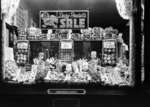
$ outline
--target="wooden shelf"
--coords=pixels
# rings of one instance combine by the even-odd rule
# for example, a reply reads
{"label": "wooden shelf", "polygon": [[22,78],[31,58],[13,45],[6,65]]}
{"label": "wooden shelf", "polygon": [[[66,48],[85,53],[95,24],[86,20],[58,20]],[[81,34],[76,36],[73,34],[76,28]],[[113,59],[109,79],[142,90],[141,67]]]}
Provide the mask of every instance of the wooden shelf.
{"label": "wooden shelf", "polygon": [[28,42],[30,40],[17,40],[17,42]]}
{"label": "wooden shelf", "polygon": [[72,40],[75,41],[103,41],[101,40]]}
{"label": "wooden shelf", "polygon": [[[29,40],[29,42],[38,42],[36,41],[42,42],[55,41],[62,41],[60,40]],[[88,42],[93,41],[103,41],[101,40],[71,40],[74,41],[90,41]]]}
{"label": "wooden shelf", "polygon": [[61,41],[59,40],[29,40],[29,42],[39,42],[37,41],[41,42],[45,42],[54,41]]}

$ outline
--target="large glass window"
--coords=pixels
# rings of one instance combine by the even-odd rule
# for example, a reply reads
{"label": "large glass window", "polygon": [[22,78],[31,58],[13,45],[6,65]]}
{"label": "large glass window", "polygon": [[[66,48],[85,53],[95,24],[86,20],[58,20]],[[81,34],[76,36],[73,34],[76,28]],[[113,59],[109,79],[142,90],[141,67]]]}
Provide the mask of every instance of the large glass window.
{"label": "large glass window", "polygon": [[[83,83],[87,84],[91,83],[95,84],[114,86],[116,85],[121,86],[132,86],[134,80],[133,78],[135,74],[131,71],[131,59],[130,55],[134,55],[128,50],[132,51],[129,43],[131,34],[132,20],[125,20],[127,16],[123,19],[121,15],[125,15],[127,14],[117,12],[118,6],[114,0],[95,0],[91,1],[87,0],[74,0],[67,1],[62,0],[58,1],[54,0],[37,1],[27,0],[20,0],[19,5],[15,13],[12,17],[12,23],[9,23],[9,28],[6,27],[5,17],[3,17],[3,40],[2,44],[3,48],[3,78],[5,82],[16,83],[22,83],[35,84],[39,82],[53,83],[65,83],[78,84]],[[11,47],[9,44],[11,41]],[[62,3],[62,1],[67,3]]]}

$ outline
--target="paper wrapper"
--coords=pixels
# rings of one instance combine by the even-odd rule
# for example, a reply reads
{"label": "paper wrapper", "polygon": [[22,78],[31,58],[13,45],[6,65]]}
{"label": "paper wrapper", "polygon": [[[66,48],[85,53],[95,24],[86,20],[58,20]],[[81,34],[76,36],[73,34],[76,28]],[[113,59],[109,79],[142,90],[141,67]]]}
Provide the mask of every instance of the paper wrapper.
{"label": "paper wrapper", "polygon": [[36,77],[37,81],[39,79],[44,79],[45,76],[46,78],[47,72],[45,69],[45,65],[41,64],[43,65],[38,65],[37,68],[37,72]]}

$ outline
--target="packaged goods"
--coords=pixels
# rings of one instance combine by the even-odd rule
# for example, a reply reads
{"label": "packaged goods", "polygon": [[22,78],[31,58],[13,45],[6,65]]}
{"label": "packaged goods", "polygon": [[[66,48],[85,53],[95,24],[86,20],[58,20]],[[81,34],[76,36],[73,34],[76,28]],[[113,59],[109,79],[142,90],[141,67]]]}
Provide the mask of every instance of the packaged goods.
{"label": "packaged goods", "polygon": [[18,71],[18,67],[15,62],[16,61],[8,60],[4,62],[6,63],[4,65],[5,71],[5,79],[12,80],[15,78],[16,78]]}

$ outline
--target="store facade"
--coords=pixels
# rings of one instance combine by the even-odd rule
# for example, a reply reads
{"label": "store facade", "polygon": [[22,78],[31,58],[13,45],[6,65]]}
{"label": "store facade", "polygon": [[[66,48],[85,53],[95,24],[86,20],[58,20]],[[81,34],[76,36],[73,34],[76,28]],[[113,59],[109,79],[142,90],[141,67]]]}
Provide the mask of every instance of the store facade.
{"label": "store facade", "polygon": [[[27,15],[28,12],[26,10],[20,13],[24,13],[18,18],[20,14],[14,16],[12,23],[6,24],[4,16],[2,19],[2,42],[3,62],[2,73],[2,79],[3,83],[12,86],[23,86],[35,87],[39,84],[39,87],[44,87],[44,92],[46,91],[51,94],[59,92],[74,92],[71,94],[84,94],[88,93],[86,89],[91,87],[99,87],[97,88],[106,87],[129,88],[141,86],[142,82],[141,77],[141,66],[142,64],[141,59],[142,47],[141,26],[140,28],[141,19],[138,18],[141,17],[141,12],[139,11],[139,7],[141,3],[133,0],[133,2],[128,2],[124,4],[128,9],[124,10],[124,13],[120,11],[118,13],[118,17],[121,18],[122,17],[129,21],[129,26],[123,28],[128,28],[127,36],[112,25],[105,27],[94,25],[90,26],[92,22],[90,19],[90,14],[92,10],[88,9],[58,9],[54,9],[44,10],[44,8],[39,11],[38,24],[32,20],[27,20],[26,15],[30,19],[32,19],[33,15]],[[112,2],[117,5],[115,9],[122,8],[117,6],[123,5],[116,0]],[[53,91],[49,88],[53,86]],[[39,27],[35,26],[39,24]],[[134,9],[137,8],[137,11]],[[95,21],[98,22],[99,20]]]}

